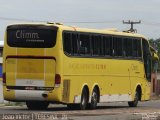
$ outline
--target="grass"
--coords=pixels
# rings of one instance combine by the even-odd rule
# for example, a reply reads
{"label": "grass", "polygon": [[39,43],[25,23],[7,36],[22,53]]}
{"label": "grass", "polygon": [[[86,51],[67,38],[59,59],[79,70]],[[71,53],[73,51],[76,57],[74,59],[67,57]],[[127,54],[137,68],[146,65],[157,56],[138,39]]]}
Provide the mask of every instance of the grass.
{"label": "grass", "polygon": [[26,104],[23,102],[7,102],[3,104],[5,104],[5,106],[22,106]]}

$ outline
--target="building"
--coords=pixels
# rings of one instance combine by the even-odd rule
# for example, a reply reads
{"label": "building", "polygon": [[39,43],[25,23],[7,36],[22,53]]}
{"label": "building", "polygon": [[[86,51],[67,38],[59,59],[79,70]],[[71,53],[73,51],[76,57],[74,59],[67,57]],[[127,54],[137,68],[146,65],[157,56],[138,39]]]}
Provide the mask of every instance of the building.
{"label": "building", "polygon": [[149,48],[151,48],[152,56],[152,69],[151,84],[151,95],[159,95],[160,91],[160,80],[159,82],[160,78],[159,80],[157,79],[159,76],[158,72],[157,74],[158,66],[159,59],[157,51],[152,47]]}

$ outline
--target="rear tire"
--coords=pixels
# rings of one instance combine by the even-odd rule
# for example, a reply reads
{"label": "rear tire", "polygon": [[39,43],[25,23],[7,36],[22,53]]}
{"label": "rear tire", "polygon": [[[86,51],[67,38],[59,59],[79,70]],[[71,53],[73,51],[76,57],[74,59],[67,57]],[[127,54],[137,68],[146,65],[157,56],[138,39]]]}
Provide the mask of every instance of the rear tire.
{"label": "rear tire", "polygon": [[81,99],[80,108],[81,110],[85,110],[87,106],[88,100],[88,94],[86,89],[84,88],[82,92]]}
{"label": "rear tire", "polygon": [[138,90],[136,90],[135,97],[134,96],[134,101],[128,102],[129,107],[137,107],[140,96],[140,94]]}
{"label": "rear tire", "polygon": [[96,109],[98,101],[98,90],[95,88],[94,88],[92,93],[90,107],[92,109]]}
{"label": "rear tire", "polygon": [[44,110],[48,108],[49,102],[43,101],[27,101],[26,104],[28,109],[33,110]]}

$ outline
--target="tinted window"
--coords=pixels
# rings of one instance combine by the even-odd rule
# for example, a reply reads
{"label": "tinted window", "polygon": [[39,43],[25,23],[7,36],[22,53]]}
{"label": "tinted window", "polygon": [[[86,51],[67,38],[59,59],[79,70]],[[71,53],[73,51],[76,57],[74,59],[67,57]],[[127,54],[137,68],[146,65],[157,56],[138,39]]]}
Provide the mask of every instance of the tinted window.
{"label": "tinted window", "polygon": [[79,46],[78,37],[77,33],[72,33],[72,37],[71,35],[72,39],[72,45],[71,50],[72,48],[72,54],[74,55],[78,55],[78,50]]}
{"label": "tinted window", "polygon": [[69,54],[70,56],[72,52],[72,49],[71,51],[72,46],[71,33],[64,33],[64,49],[65,53]]}
{"label": "tinted window", "polygon": [[90,36],[86,34],[80,34],[79,37],[79,43],[80,47],[79,48],[79,52],[80,54],[91,55],[91,49]]}
{"label": "tinted window", "polygon": [[112,56],[112,37],[110,36],[103,36],[103,40],[104,54],[107,56]]}
{"label": "tinted window", "polygon": [[137,39],[133,39],[133,57],[141,57],[141,50],[142,52],[141,47],[141,40]]}
{"label": "tinted window", "polygon": [[63,37],[63,41],[64,45],[62,46],[64,46],[64,50],[66,54],[71,55],[78,55],[78,38],[76,33],[71,33],[68,32],[64,33]]}
{"label": "tinted window", "polygon": [[97,35],[92,35],[92,42],[91,40],[92,44],[92,54],[96,56],[100,56],[98,55],[102,54],[101,47],[101,37]]}
{"label": "tinted window", "polygon": [[34,48],[48,48],[52,47],[56,44],[57,28],[58,27],[54,27],[39,25],[14,25],[12,26],[8,26],[7,29],[7,42],[9,46],[13,47],[17,47]]}
{"label": "tinted window", "polygon": [[151,78],[151,57],[150,48],[148,42],[144,39],[142,40],[143,52],[143,58],[144,62],[145,72],[147,80],[149,80],[150,82]]}
{"label": "tinted window", "polygon": [[132,51],[133,47],[132,44],[132,39],[130,38],[124,38],[123,41],[123,56],[130,57],[132,57],[132,53],[133,49]]}
{"label": "tinted window", "polygon": [[113,40],[113,55],[116,56],[122,56],[122,38],[118,37],[120,38],[116,37],[118,38],[114,37]]}
{"label": "tinted window", "polygon": [[141,40],[139,39],[138,38],[137,43],[138,53],[138,57],[142,57],[142,51]]}
{"label": "tinted window", "polygon": [[142,58],[142,50],[141,39],[129,37],[119,36],[113,35],[115,36],[101,34],[89,33],[75,32],[65,31],[63,35],[64,52],[68,54],[69,55],[76,56],[99,57],[110,57],[114,56],[114,58],[119,57],[123,59],[137,59]]}

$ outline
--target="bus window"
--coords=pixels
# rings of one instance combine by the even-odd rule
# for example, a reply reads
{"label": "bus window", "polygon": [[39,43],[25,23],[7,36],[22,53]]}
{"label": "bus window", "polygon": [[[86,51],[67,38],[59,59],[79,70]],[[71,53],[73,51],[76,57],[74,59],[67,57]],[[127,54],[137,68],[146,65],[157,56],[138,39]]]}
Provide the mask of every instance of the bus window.
{"label": "bus window", "polygon": [[96,35],[93,35],[92,38],[92,42],[91,40],[92,45],[92,49],[93,53],[92,52],[93,56],[99,56],[101,51],[101,41],[100,36]]}
{"label": "bus window", "polygon": [[81,34],[79,36],[80,39],[79,40],[80,49],[79,47],[79,53],[82,55],[90,55],[91,54],[90,49],[91,51],[90,46],[90,36],[89,35]]}
{"label": "bus window", "polygon": [[133,39],[133,57],[141,57],[141,40],[137,39]]}
{"label": "bus window", "polygon": [[149,47],[150,49],[148,42],[144,39],[142,40],[143,50],[143,55],[144,65],[146,77],[148,81],[151,81],[151,55],[150,51]]}
{"label": "bus window", "polygon": [[104,44],[103,46],[104,42],[103,44],[103,39],[102,35],[99,36],[100,42],[100,56],[104,56]]}
{"label": "bus window", "polygon": [[32,48],[49,48],[54,47],[56,43],[57,33],[58,28],[56,27],[47,26],[41,25],[38,26],[34,25],[30,26],[26,25],[18,25],[16,26],[8,26],[7,29],[7,44],[11,47],[15,47]]}
{"label": "bus window", "polygon": [[72,47],[71,34],[69,33],[64,33],[64,42],[63,40],[64,44],[63,42],[64,46],[64,52],[69,55],[71,55],[72,51],[71,49]]}
{"label": "bus window", "polygon": [[103,36],[103,40],[104,52],[105,56],[112,56],[112,50],[113,52],[112,47],[112,37],[110,36]]}
{"label": "bus window", "polygon": [[76,33],[72,33],[71,40],[72,38],[72,44],[71,42],[72,46],[71,48],[72,50],[72,54],[75,56],[79,55],[78,54],[78,38]]}
{"label": "bus window", "polygon": [[130,38],[124,38],[123,41],[123,56],[126,57],[124,56],[128,57],[132,57],[132,50],[133,52],[132,47],[132,39]]}
{"label": "bus window", "polygon": [[122,55],[122,38],[114,37],[113,38],[113,44],[114,56],[118,56],[121,57]]}
{"label": "bus window", "polygon": [[133,57],[138,57],[138,48],[137,43],[138,45],[138,40],[137,39],[133,39]]}
{"label": "bus window", "polygon": [[138,54],[138,57],[141,58],[142,58],[142,51],[141,40],[139,39],[137,40],[137,44],[138,52],[137,50]]}

